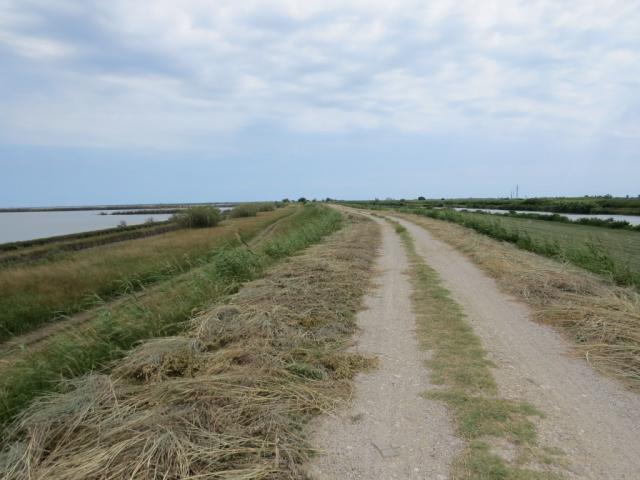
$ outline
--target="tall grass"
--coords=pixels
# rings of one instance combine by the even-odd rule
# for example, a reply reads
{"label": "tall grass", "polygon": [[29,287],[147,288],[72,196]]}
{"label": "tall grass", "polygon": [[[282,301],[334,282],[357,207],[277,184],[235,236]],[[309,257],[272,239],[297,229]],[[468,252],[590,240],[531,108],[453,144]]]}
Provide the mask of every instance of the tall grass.
{"label": "tall grass", "polygon": [[604,245],[591,241],[582,245],[578,244],[572,246],[562,245],[556,240],[534,240],[527,232],[513,228],[507,228],[500,223],[499,219],[493,220],[448,209],[436,210],[412,209],[410,212],[436,219],[456,223],[498,240],[510,242],[525,250],[562,260],[570,262],[589,271],[609,277],[619,284],[640,287],[640,273],[632,270],[627,265],[616,262]]}
{"label": "tall grass", "polygon": [[263,213],[259,217],[228,220],[216,227],[180,230],[153,237],[123,242],[82,251],[56,261],[31,265],[18,265],[0,270],[0,341],[31,330],[62,315],[67,315],[91,307],[102,300],[141,289],[146,286],[187,271],[210,260],[215,249],[234,239],[238,232],[244,237],[250,237],[268,224],[288,214],[290,210],[283,209],[278,211]]}
{"label": "tall grass", "polygon": [[193,206],[175,214],[173,218],[178,224],[185,228],[203,228],[216,226],[221,220],[221,213],[218,208],[211,206]]}
{"label": "tall grass", "polygon": [[257,215],[257,213],[264,211],[273,211],[276,207],[275,203],[271,202],[263,202],[261,203],[250,203],[242,204],[235,206],[229,213],[230,218],[236,218],[249,217]]}
{"label": "tall grass", "polygon": [[82,250],[124,241],[149,237],[176,230],[181,227],[172,221],[148,223],[123,228],[119,227],[82,234],[55,237],[51,237],[42,243],[21,242],[16,248],[3,250],[0,247],[0,268],[20,264],[59,260],[64,257],[70,257],[75,252]]}
{"label": "tall grass", "polygon": [[285,255],[290,255],[320,240],[341,227],[341,214],[324,207],[309,205],[297,214],[284,220],[291,225],[288,231],[272,238],[256,252],[250,251],[237,240],[230,241],[213,255],[208,263],[176,278],[137,300],[135,298],[113,309],[102,310],[97,317],[74,333],[60,335],[43,350],[34,353],[15,365],[2,370],[0,385],[0,423],[6,422],[38,394],[60,388],[59,378],[72,378],[88,371],[103,368],[108,362],[120,357],[138,341],[142,339],[176,333],[193,312],[237,290],[242,283],[261,275],[267,267]]}

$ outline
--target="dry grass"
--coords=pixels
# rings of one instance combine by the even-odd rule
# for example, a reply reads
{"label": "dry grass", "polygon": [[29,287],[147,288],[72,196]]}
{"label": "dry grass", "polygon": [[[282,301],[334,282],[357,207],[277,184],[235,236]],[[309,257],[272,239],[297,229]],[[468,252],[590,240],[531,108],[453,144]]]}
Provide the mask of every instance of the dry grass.
{"label": "dry grass", "polygon": [[404,218],[425,227],[438,238],[459,249],[493,277],[502,289],[525,301],[532,309],[537,320],[560,328],[572,341],[580,353],[598,370],[617,376],[633,389],[640,390],[640,295],[636,290],[617,286],[600,277],[576,267],[521,250],[510,244],[499,242],[458,225],[413,215],[399,215]]}
{"label": "dry grass", "polygon": [[215,227],[210,228],[179,230],[152,237],[127,241],[77,252],[58,261],[36,264],[17,265],[0,270],[0,341],[28,331],[52,319],[61,313],[68,314],[87,308],[96,303],[97,297],[106,298],[139,289],[146,285],[188,270],[212,254],[215,248],[235,239],[237,231],[249,237],[280,217],[291,213],[291,209],[280,209],[273,212],[265,212],[257,217],[228,220]]}
{"label": "dry grass", "polygon": [[218,479],[303,478],[302,465],[312,451],[305,439],[305,424],[314,415],[331,409],[350,392],[350,378],[359,370],[370,364],[370,360],[345,351],[355,327],[354,314],[369,283],[379,233],[373,222],[350,220],[347,227],[330,237],[328,241],[268,271],[266,278],[246,284],[227,304],[196,318],[188,334],[145,342],[117,364],[111,375],[92,375],[71,383],[66,394],[50,396],[36,403],[20,417],[4,437],[0,463],[4,479],[42,478],[55,479],[99,478],[104,479],[152,479],[203,478]]}

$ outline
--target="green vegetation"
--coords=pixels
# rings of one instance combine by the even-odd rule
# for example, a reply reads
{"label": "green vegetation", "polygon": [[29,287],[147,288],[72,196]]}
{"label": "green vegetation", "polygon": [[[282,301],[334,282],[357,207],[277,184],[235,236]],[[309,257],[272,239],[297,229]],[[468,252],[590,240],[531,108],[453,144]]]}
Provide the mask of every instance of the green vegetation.
{"label": "green vegetation", "polygon": [[551,214],[535,213],[525,213],[512,211],[501,213],[492,213],[481,211],[475,211],[471,210],[469,211],[476,214],[491,215],[499,215],[503,217],[507,217],[528,219],[546,221],[565,223],[573,223],[581,225],[587,225],[607,228],[640,231],[640,225],[633,225],[624,220],[615,220],[612,218],[601,219],[603,218],[581,218],[573,220],[563,215],[555,213]]}
{"label": "green vegetation", "polygon": [[552,221],[533,218],[527,215],[496,215],[447,209],[433,209],[417,207],[383,207],[373,202],[369,204],[359,203],[357,207],[377,210],[392,209],[399,212],[414,214],[459,224],[496,239],[512,243],[523,249],[575,265],[608,278],[620,285],[640,287],[640,233],[626,229],[614,228],[604,228],[574,222]]}
{"label": "green vegetation", "polygon": [[47,343],[46,348],[34,352],[14,365],[4,368],[0,382],[0,423],[5,423],[40,393],[65,387],[56,381],[62,378],[72,378],[92,370],[101,369],[111,361],[120,357],[136,343],[143,339],[178,333],[196,309],[200,309],[237,290],[241,283],[261,275],[265,268],[284,256],[292,254],[318,241],[341,226],[342,220],[340,213],[325,207],[310,205],[284,220],[287,224],[283,232],[265,240],[259,251],[251,252],[237,240],[229,240],[226,246],[217,250],[207,263],[164,283],[144,296],[134,297],[118,306],[99,310],[97,314],[72,333],[61,333]]}
{"label": "green vegetation", "polygon": [[211,206],[193,206],[195,207],[190,207],[174,215],[174,220],[184,228],[203,228],[216,226],[221,221],[221,214],[218,208]]}
{"label": "green vegetation", "polygon": [[140,225],[135,225],[69,235],[53,237],[28,241],[0,244],[0,267],[22,263],[57,259],[61,257],[67,252],[72,252],[118,242],[157,235],[178,229],[179,225],[172,222],[154,222]]}
{"label": "green vegetation", "polygon": [[[432,381],[443,388],[427,393],[427,397],[445,402],[452,413],[458,433],[468,444],[455,463],[453,477],[457,479],[490,480],[548,480],[561,478],[554,470],[554,457],[538,445],[536,429],[533,418],[543,415],[527,403],[499,398],[497,389],[484,348],[465,318],[461,308],[441,285],[437,273],[429,267],[416,252],[412,239],[407,231],[400,229],[400,235],[409,256],[413,289],[412,299],[418,322],[419,337],[423,348],[433,353],[427,363],[432,375]],[[510,443],[519,452],[514,462],[508,462],[491,449],[492,442],[496,439]],[[543,470],[526,467],[531,463],[544,466]]]}
{"label": "green vegetation", "polygon": [[[115,364],[111,374],[92,374],[65,386],[63,393],[43,398],[30,407],[4,434],[0,443],[0,468],[7,480],[20,479],[30,476],[40,478],[197,478],[206,477],[247,479],[302,478],[311,449],[306,437],[306,424],[316,415],[332,409],[340,399],[347,399],[354,374],[372,364],[370,359],[346,350],[350,336],[356,329],[354,315],[367,288],[379,235],[373,222],[349,220],[347,227],[310,251],[266,271],[266,279],[248,283],[224,305],[205,312],[192,321],[189,329],[179,335],[144,342]],[[282,252],[288,248],[272,248],[281,242],[303,246],[315,241],[341,225],[340,214],[311,205],[295,222],[304,227],[296,228],[292,218],[289,233],[269,241],[273,251]],[[262,251],[256,253],[264,266],[274,260]]]}
{"label": "green vegetation", "polygon": [[292,212],[292,207],[251,218],[228,220],[213,228],[190,229],[173,231],[148,238],[121,242],[67,254],[47,262],[10,266],[0,270],[0,341],[31,330],[42,324],[87,308],[115,296],[142,289],[143,287],[174,276],[209,261],[217,248],[234,238],[237,233],[249,237],[277,219],[287,215]]}
{"label": "green vegetation", "polygon": [[241,204],[234,207],[229,213],[230,218],[238,218],[256,216],[258,212],[267,211],[271,211],[275,209],[275,203],[265,202],[263,203],[251,203]]}
{"label": "green vegetation", "polygon": [[473,209],[491,209],[537,211],[564,213],[607,214],[617,214],[640,215],[640,196],[631,198],[612,197],[608,195],[603,196],[530,198],[525,199],[503,198],[430,199],[426,200],[385,200],[346,202],[352,206],[372,203],[379,206],[396,207],[410,206],[417,207],[463,207]]}
{"label": "green vegetation", "polygon": [[626,285],[640,286],[640,234],[631,231],[603,229],[589,226],[510,217],[498,215],[494,216],[444,209],[440,210],[420,210],[412,212],[422,215],[441,220],[457,223],[497,239],[510,242],[526,250],[567,261],[593,272],[609,277],[619,284]]}

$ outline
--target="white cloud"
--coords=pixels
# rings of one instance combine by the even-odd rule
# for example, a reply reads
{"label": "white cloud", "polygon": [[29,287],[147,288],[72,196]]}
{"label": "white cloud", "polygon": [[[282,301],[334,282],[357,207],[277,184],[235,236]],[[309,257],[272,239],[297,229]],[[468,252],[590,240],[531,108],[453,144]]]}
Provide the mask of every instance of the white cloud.
{"label": "white cloud", "polygon": [[[23,58],[12,62],[17,95],[2,97],[5,141],[81,143],[108,145],[185,145],[214,133],[236,131],[259,123],[294,131],[333,132],[379,129],[410,132],[488,131],[501,134],[529,129],[562,131],[569,135],[638,135],[637,116],[628,110],[639,103],[637,85],[627,81],[640,78],[640,2],[628,1],[433,1],[256,1],[163,0],[135,2],[123,0],[66,5],[63,14],[85,23],[100,34],[87,40],[85,30],[65,32],[45,2],[33,2],[30,9],[17,0],[5,2],[0,38],[9,54]],[[48,85],[34,97],[19,80],[34,64],[41,68],[38,80]]]}

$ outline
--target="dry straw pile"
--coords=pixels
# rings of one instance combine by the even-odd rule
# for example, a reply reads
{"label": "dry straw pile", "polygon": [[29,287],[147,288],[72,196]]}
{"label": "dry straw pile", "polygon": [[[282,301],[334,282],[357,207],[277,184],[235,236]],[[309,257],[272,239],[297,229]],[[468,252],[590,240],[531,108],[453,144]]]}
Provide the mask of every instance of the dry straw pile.
{"label": "dry straw pile", "polygon": [[369,283],[379,234],[373,222],[351,218],[345,227],[322,244],[308,249],[305,253],[269,270],[265,278],[247,284],[229,302],[195,319],[187,335],[146,341],[116,365],[110,375],[92,375],[70,383],[68,392],[38,401],[5,433],[0,463],[4,479],[126,479],[206,479],[303,478],[303,465],[312,450],[305,439],[305,426],[312,416],[331,409],[349,394],[352,375],[371,364],[371,360],[346,351],[355,327],[354,314]]}
{"label": "dry straw pile", "polygon": [[434,235],[459,249],[497,280],[501,288],[526,301],[532,308],[537,319],[542,322],[561,327],[589,363],[600,370],[621,378],[633,390],[640,390],[640,294],[633,287],[620,287],[605,278],[590,273],[582,269],[521,250],[510,244],[494,240],[458,225],[413,215],[401,215],[407,219],[424,226]]}

